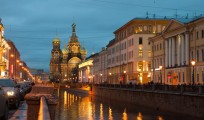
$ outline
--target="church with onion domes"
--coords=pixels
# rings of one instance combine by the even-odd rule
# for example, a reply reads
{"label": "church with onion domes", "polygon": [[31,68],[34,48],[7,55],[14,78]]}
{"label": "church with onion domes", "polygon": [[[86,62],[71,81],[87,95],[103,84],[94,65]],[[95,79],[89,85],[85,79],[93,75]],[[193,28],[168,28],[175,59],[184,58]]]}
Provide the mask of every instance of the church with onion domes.
{"label": "church with onion domes", "polygon": [[63,49],[61,51],[60,46],[61,41],[60,40],[57,36],[53,39],[52,44],[53,47],[51,52],[50,67],[50,80],[54,82],[58,82],[62,83],[66,81],[71,82],[77,82],[78,80],[78,63],[84,60],[85,60],[87,52],[84,47],[81,46],[77,36],[76,33],[76,25],[74,22],[72,25],[72,34],[69,40],[68,45],[65,45]]}

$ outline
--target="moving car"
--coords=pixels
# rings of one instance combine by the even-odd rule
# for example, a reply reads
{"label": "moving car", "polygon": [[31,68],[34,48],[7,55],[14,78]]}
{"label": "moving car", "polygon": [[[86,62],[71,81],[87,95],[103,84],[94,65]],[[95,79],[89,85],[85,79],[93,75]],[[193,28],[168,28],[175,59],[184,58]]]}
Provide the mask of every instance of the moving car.
{"label": "moving car", "polygon": [[2,88],[2,86],[0,86],[0,101],[1,105],[0,110],[0,120],[8,120],[8,103],[6,94]]}
{"label": "moving car", "polygon": [[1,85],[3,90],[5,91],[3,92],[6,92],[8,99],[8,103],[9,107],[11,107],[18,108],[20,103],[20,89],[19,91],[20,86],[16,84],[16,83],[15,81],[8,78],[6,79],[0,79],[0,85]]}

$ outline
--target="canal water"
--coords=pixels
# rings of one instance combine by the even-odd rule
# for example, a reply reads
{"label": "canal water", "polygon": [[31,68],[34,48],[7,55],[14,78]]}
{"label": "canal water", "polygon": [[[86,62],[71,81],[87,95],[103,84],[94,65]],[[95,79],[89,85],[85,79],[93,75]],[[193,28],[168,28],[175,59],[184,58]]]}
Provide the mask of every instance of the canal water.
{"label": "canal water", "polygon": [[161,111],[158,109],[153,109],[141,107],[135,105],[123,103],[112,101],[89,95],[81,93],[71,91],[67,89],[57,89],[56,94],[59,98],[59,104],[57,105],[56,114],[56,120],[199,120],[199,119],[184,115],[178,115],[178,114]]}

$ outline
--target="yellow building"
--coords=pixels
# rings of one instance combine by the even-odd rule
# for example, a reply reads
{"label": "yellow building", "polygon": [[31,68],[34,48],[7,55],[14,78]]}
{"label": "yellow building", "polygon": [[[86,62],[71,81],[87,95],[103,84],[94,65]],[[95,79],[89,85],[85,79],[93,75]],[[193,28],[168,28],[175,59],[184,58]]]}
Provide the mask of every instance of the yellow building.
{"label": "yellow building", "polygon": [[83,60],[85,60],[87,52],[86,51],[83,47],[81,47],[79,40],[78,42],[78,38],[76,35],[76,25],[74,22],[72,25],[72,35],[70,38],[68,45],[63,48],[63,50],[60,49],[60,42],[59,38],[56,37],[52,42],[53,46],[53,48],[51,52],[50,67],[50,79],[53,81],[63,82],[66,81],[73,82],[77,82],[78,80],[78,72],[77,65]]}
{"label": "yellow building", "polygon": [[0,77],[10,77],[8,76],[9,74],[9,53],[10,47],[4,37],[4,27],[2,23],[1,22],[1,17],[0,19]]}
{"label": "yellow building", "polygon": [[150,40],[152,44],[153,58],[152,56],[154,82],[158,82],[160,83],[173,85],[184,84],[203,84],[204,82],[204,26],[204,18],[186,19],[188,18],[185,19],[181,19],[171,20],[171,21],[163,32],[159,35],[150,39]]}
{"label": "yellow building", "polygon": [[96,54],[92,54],[90,57],[86,58],[86,60],[79,63],[78,68],[79,68],[78,72],[79,70],[79,81],[77,82],[88,83],[93,83],[94,81],[94,76],[95,78],[93,71],[93,58],[95,55]]}
{"label": "yellow building", "polygon": [[165,28],[169,21],[168,19],[161,19],[153,18],[155,19],[145,18],[136,18],[131,20],[127,23],[118,29],[114,32],[115,36],[115,39],[111,41],[110,42],[107,46],[107,64],[108,74],[114,84],[123,83],[139,83],[143,84],[148,82],[151,81],[151,46],[149,42],[148,43],[148,38],[155,36],[157,34],[162,32]]}

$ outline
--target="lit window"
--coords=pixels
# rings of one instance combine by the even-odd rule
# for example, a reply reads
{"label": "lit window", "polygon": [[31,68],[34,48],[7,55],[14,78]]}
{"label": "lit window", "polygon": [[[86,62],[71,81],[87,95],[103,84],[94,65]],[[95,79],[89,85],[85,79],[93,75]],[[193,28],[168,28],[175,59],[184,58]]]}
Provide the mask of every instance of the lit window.
{"label": "lit window", "polygon": [[139,50],[139,57],[142,57],[143,55],[143,51],[141,50]]}
{"label": "lit window", "polygon": [[151,57],[151,51],[148,51],[148,57]]}
{"label": "lit window", "polygon": [[152,70],[151,69],[151,63],[149,61],[148,66],[148,71]]}
{"label": "lit window", "polygon": [[139,30],[141,33],[142,29],[142,25],[139,25]]}
{"label": "lit window", "polygon": [[143,68],[143,62],[141,61],[138,62],[138,68],[140,72]]}

